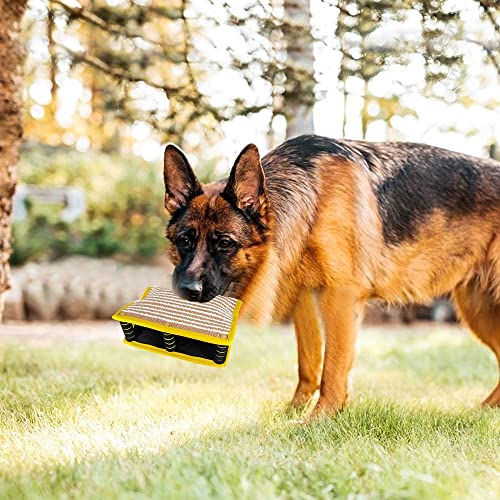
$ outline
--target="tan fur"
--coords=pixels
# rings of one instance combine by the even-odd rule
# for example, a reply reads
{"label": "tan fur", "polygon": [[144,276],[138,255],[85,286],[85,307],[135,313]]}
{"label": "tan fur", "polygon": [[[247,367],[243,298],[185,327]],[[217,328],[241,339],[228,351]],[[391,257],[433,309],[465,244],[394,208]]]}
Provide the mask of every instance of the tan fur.
{"label": "tan fur", "polygon": [[262,325],[271,321],[276,317],[275,308],[280,299],[278,297],[278,285],[280,265],[278,256],[275,248],[271,247],[268,251],[263,263],[258,269],[254,277],[246,289],[241,310],[242,315],[254,323]]}
{"label": "tan fur", "polygon": [[294,321],[298,350],[298,356],[299,382],[293,398],[292,403],[296,408],[308,403],[320,386],[323,361],[323,341],[321,327],[317,308],[315,302],[315,297],[314,292],[310,289],[303,289],[300,293],[294,311]]}
{"label": "tan fur", "polygon": [[[484,287],[480,277],[477,276],[471,280],[456,287],[453,293],[458,312],[462,320],[483,343],[492,349],[496,357],[500,368],[500,303],[493,298]],[[484,402],[486,405],[496,406],[500,405],[500,381],[496,387],[490,395]]]}
{"label": "tan fur", "polygon": [[[320,378],[322,350],[316,321],[312,319],[311,289],[319,292],[320,312],[325,327],[325,345],[320,394],[316,412],[341,409],[350,398],[349,375],[354,359],[356,333],[366,299],[380,299],[392,303],[426,302],[452,290],[462,318],[481,340],[495,352],[500,364],[500,217],[498,212],[457,217],[451,220],[438,210],[432,211],[412,241],[389,247],[384,242],[376,200],[366,171],[359,165],[326,157],[318,161],[321,172],[316,221],[306,234],[300,213],[289,219],[297,225],[286,232],[297,236],[284,242],[275,237],[266,245],[267,253],[243,298],[253,320],[268,320],[271,309],[276,322],[292,316],[296,326],[299,362],[299,381],[294,398],[294,404],[304,403],[312,397]],[[485,402],[492,405],[500,405],[500,385]]]}

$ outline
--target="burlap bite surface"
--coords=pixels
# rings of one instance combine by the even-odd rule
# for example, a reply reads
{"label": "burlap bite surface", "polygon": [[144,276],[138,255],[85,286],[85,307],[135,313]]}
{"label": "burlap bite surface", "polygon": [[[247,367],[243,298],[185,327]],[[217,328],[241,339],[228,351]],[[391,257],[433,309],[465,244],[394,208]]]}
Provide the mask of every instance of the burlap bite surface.
{"label": "burlap bite surface", "polygon": [[222,367],[226,365],[236,331],[236,327],[241,301],[230,297],[218,296],[208,302],[202,303],[188,301],[180,298],[167,288],[151,287],[145,291],[140,299],[122,307],[112,318],[120,322],[125,338],[123,343],[138,348],[209,366]]}

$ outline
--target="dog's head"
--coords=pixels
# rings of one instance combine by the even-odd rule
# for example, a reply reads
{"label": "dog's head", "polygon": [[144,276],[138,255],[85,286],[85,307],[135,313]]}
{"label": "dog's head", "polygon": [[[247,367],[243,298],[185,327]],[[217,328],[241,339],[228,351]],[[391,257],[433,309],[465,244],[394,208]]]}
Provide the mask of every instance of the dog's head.
{"label": "dog's head", "polygon": [[173,288],[181,297],[194,301],[205,302],[225,293],[231,287],[232,295],[240,297],[265,255],[269,220],[265,180],[257,147],[251,144],[244,148],[236,160],[227,181],[221,181],[202,186],[197,179],[184,153],[174,145],[167,145],[164,158],[165,206],[171,217],[167,230],[167,236],[171,243],[169,253],[172,263],[176,266],[173,275]]}

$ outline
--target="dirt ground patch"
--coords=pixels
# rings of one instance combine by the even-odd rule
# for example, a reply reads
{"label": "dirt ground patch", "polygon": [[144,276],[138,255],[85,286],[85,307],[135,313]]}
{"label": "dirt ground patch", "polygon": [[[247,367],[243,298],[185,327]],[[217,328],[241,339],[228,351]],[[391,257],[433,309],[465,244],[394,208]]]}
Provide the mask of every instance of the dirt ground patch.
{"label": "dirt ground patch", "polygon": [[65,322],[11,322],[0,325],[0,342],[11,338],[37,344],[41,344],[52,343],[56,341],[62,341],[66,343],[92,342],[96,340],[113,342],[121,340],[122,334],[119,325],[113,321],[80,321],[76,322],[69,321]]}

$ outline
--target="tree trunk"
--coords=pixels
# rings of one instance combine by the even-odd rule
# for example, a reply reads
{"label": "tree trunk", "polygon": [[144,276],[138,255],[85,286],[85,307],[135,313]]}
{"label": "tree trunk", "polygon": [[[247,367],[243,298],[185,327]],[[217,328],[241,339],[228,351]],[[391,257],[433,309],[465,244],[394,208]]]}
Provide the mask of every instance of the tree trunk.
{"label": "tree trunk", "polygon": [[370,118],[368,112],[369,96],[368,79],[365,79],[364,86],[363,103],[361,113],[362,140],[365,140],[369,123]]}
{"label": "tree trunk", "polygon": [[344,44],[346,29],[345,30],[346,12],[346,8],[345,1],[339,1],[338,5],[339,11],[338,19],[335,34],[336,38],[339,40],[340,46],[340,53],[341,57],[338,78],[342,86],[343,105],[342,126],[342,138],[346,137],[347,120],[348,98],[349,96],[346,85],[347,76],[346,65],[346,58],[347,50]]}
{"label": "tree trunk", "polygon": [[4,293],[9,287],[9,268],[8,261],[11,251],[11,216],[15,183],[15,168],[18,161],[20,143],[22,135],[22,75],[24,51],[21,36],[21,20],[26,8],[27,0],[0,0],[0,146],[0,322],[3,314],[3,299]]}
{"label": "tree trunk", "polygon": [[55,11],[51,1],[50,0],[48,4],[47,25],[47,33],[49,57],[50,59],[49,66],[49,70],[51,85],[51,90],[52,100],[51,105],[55,108],[58,85],[56,81],[57,71],[57,62],[56,44],[54,39],[55,19]]}
{"label": "tree trunk", "polygon": [[313,41],[311,31],[310,0],[284,0],[285,18],[291,21],[292,26],[300,25],[302,30],[289,29],[286,36],[287,50],[287,64],[296,74],[298,78],[310,80],[300,86],[306,92],[312,94],[307,96],[293,96],[285,101],[285,105],[287,120],[287,137],[314,132],[313,114],[314,92],[314,64]]}

